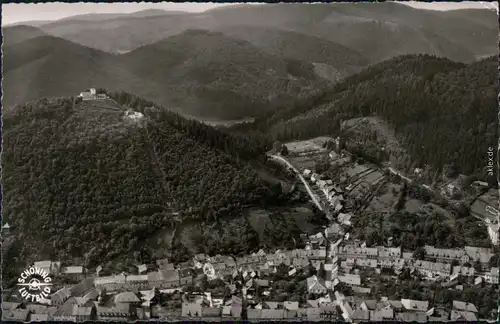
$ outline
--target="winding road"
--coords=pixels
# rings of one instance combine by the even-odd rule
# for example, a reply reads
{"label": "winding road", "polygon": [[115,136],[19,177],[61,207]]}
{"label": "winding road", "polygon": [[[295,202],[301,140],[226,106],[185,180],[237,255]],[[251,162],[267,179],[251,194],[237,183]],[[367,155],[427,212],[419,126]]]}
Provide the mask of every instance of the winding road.
{"label": "winding road", "polygon": [[319,210],[324,211],[324,207],[320,204],[319,200],[311,189],[309,184],[299,171],[286,159],[282,156],[278,155],[268,155],[273,159],[279,161],[285,164],[295,172],[299,178],[303,183],[308,193]]}

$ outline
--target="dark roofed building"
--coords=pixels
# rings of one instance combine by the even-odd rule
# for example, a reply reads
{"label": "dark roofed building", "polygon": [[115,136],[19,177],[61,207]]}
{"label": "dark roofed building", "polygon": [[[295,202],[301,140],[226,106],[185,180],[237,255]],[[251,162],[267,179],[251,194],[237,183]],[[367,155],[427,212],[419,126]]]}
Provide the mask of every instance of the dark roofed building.
{"label": "dark roofed building", "polygon": [[284,310],[282,309],[262,309],[262,319],[284,319]]}
{"label": "dark roofed building", "polygon": [[201,304],[195,303],[183,303],[182,306],[182,316],[185,317],[201,317],[202,315],[202,308]]}
{"label": "dark roofed building", "polygon": [[321,316],[322,310],[319,308],[307,308],[307,320],[310,321],[317,321],[321,320]]}
{"label": "dark roofed building", "polygon": [[467,302],[459,301],[454,300],[452,304],[453,308],[454,309],[460,311],[464,311],[477,313],[478,311],[475,305],[472,303]]}
{"label": "dark roofed building", "polygon": [[140,302],[140,299],[137,297],[135,293],[126,291],[128,292],[123,292],[119,293],[114,296],[114,302],[117,303],[136,303]]}
{"label": "dark roofed building", "polygon": [[202,317],[206,318],[215,317],[220,317],[221,315],[221,308],[217,307],[203,307],[202,310]]}
{"label": "dark roofed building", "polygon": [[23,309],[13,309],[11,310],[7,310],[2,312],[2,321],[18,321],[27,322],[29,318],[29,314],[30,314],[29,310]]}
{"label": "dark roofed building", "polygon": [[232,304],[231,307],[230,316],[232,317],[241,318],[242,308],[241,304]]}
{"label": "dark roofed building", "polygon": [[76,285],[70,288],[70,290],[71,296],[75,297],[79,297],[83,296],[90,291],[93,287],[94,283],[94,280],[91,276],[90,278],[86,278]]}
{"label": "dark roofed building", "polygon": [[162,288],[172,288],[177,287],[180,285],[180,281],[179,274],[178,270],[162,270],[161,273],[162,273],[163,281],[161,285]]}
{"label": "dark roofed building", "polygon": [[17,309],[22,307],[22,303],[12,302],[8,302],[2,301],[1,304],[1,308],[3,311],[8,310],[12,310]]}
{"label": "dark roofed building", "polygon": [[248,310],[247,308],[247,317],[249,320],[254,319],[261,319],[262,317],[262,310],[260,309],[253,309],[249,308]]}

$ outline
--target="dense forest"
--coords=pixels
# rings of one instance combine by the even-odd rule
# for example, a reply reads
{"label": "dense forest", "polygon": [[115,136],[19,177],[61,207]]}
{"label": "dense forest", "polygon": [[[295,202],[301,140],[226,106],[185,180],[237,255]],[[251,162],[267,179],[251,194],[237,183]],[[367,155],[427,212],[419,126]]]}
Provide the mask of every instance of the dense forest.
{"label": "dense forest", "polygon": [[[6,255],[12,256],[10,266],[22,266],[36,258],[52,258],[84,260],[85,266],[95,266],[99,262],[141,249],[141,243],[161,228],[172,228],[184,220],[212,221],[249,205],[271,202],[280,192],[270,188],[245,161],[258,158],[262,144],[221,132],[203,124],[187,120],[168,112],[158,112],[146,101],[124,94],[116,94],[123,107],[113,106],[109,103],[92,105],[84,102],[75,104],[71,98],[43,99],[29,103],[4,116],[2,165],[4,169],[3,199],[3,218],[16,228],[18,234]],[[128,105],[146,113],[145,121],[137,124],[124,119],[124,110]]]}
{"label": "dense forest", "polygon": [[[395,131],[399,140],[411,158],[409,163],[413,165],[429,165],[439,171],[447,165],[453,166],[460,173],[477,175],[482,179],[487,179],[486,166],[486,154],[489,146],[496,146],[497,134],[497,121],[496,117],[498,82],[496,57],[491,57],[468,65],[426,55],[405,55],[374,65],[361,72],[346,79],[328,90],[321,90],[298,99],[295,104],[258,118],[254,123],[238,126],[234,131],[251,133],[266,132],[270,138],[281,140],[302,139],[329,134],[339,134],[341,130],[340,122],[351,118],[375,116],[383,118]],[[490,177],[489,181],[495,183],[494,179]]]}

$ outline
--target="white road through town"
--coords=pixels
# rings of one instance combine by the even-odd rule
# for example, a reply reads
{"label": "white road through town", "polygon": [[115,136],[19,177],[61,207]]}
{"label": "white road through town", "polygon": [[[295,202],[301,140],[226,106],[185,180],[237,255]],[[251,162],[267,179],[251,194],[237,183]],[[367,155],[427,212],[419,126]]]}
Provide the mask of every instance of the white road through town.
{"label": "white road through town", "polygon": [[282,156],[278,155],[269,155],[270,157],[283,163],[284,163],[296,173],[305,186],[306,189],[308,193],[319,210],[323,211],[324,209],[320,203],[319,200],[314,193],[310,187],[308,182],[307,181],[297,169],[287,160]]}

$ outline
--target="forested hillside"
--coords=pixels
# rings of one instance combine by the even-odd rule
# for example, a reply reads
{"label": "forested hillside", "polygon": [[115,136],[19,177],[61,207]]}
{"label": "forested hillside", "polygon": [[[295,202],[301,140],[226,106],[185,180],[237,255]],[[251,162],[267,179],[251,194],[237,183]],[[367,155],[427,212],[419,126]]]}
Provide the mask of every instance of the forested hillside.
{"label": "forested hillside", "polygon": [[161,228],[172,228],[187,219],[205,221],[209,214],[211,222],[245,205],[262,204],[280,193],[270,189],[245,160],[258,158],[261,148],[250,140],[222,133],[208,126],[184,119],[176,114],[162,112],[150,107],[150,103],[124,93],[112,94],[125,106],[131,106],[147,115],[142,123],[134,123],[124,117],[124,110],[109,101],[93,104],[86,102],[74,104],[71,98],[45,99],[34,101],[4,115],[2,167],[4,172],[3,193],[3,218],[16,229],[17,250],[10,250],[10,260],[16,259],[21,266],[35,258],[54,258],[84,260],[86,265],[93,266],[101,260],[108,260],[140,249],[142,242]]}
{"label": "forested hillside", "polygon": [[426,55],[400,57],[375,65],[347,79],[330,90],[305,98],[294,105],[258,120],[253,124],[240,126],[240,130],[256,128],[267,132],[272,139],[286,140],[330,134],[338,134],[340,130],[340,121],[358,117],[375,116],[381,117],[391,125],[409,154],[413,165],[429,164],[436,169],[440,169],[447,165],[455,165],[458,172],[477,175],[485,179],[486,153],[489,146],[496,147],[498,122],[496,118],[498,85],[497,58],[493,57],[468,65]]}
{"label": "forested hillside", "polygon": [[268,53],[248,42],[227,36],[221,33],[198,30],[189,30],[165,40],[140,48],[125,55],[121,59],[127,69],[142,79],[155,84],[162,85],[163,92],[143,90],[144,96],[150,98],[158,98],[162,102],[170,102],[172,107],[179,107],[181,111],[190,113],[197,116],[215,116],[225,119],[239,118],[249,116],[255,116],[271,109],[273,102],[290,102],[299,93],[306,93],[314,89],[326,86],[326,82],[316,74],[311,63]]}

